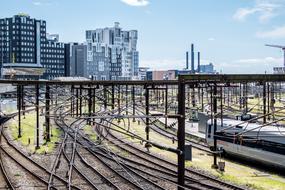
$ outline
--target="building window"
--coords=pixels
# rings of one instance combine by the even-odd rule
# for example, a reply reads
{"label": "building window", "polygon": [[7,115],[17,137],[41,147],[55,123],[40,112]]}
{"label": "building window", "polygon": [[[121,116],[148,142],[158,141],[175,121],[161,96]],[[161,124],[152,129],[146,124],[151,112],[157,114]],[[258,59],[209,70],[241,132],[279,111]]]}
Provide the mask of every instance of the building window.
{"label": "building window", "polygon": [[101,73],[102,72],[106,69],[105,68],[104,69],[105,65],[103,61],[99,61],[98,65],[98,69]]}

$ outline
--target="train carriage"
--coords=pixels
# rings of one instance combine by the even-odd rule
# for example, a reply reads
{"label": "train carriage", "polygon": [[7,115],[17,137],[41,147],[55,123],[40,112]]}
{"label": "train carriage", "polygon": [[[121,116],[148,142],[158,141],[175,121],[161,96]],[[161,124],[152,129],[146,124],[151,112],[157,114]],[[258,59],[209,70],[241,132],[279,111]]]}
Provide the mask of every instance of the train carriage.
{"label": "train carriage", "polygon": [[[224,120],[217,119],[217,129],[216,133],[217,141],[217,145],[219,149],[223,149],[224,152],[235,156],[260,162],[272,166],[285,168],[285,128],[281,126],[276,125],[272,125],[264,126],[261,124],[256,123],[242,122],[237,120],[229,119],[222,119]],[[214,143],[214,127],[210,119],[207,123],[206,138],[207,142],[211,149],[213,149]]]}

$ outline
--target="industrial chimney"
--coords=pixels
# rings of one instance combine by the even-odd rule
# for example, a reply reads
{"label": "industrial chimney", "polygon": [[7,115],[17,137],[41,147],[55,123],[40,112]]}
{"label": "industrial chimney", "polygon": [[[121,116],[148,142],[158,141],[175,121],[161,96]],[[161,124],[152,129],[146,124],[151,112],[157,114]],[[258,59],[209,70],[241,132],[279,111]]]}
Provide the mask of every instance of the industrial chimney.
{"label": "industrial chimney", "polygon": [[186,55],[186,70],[190,69],[189,68],[189,52],[187,50]]}
{"label": "industrial chimney", "polygon": [[198,52],[198,63],[197,72],[200,73],[200,52]]}
{"label": "industrial chimney", "polygon": [[195,73],[194,66],[194,44],[191,44],[191,73]]}

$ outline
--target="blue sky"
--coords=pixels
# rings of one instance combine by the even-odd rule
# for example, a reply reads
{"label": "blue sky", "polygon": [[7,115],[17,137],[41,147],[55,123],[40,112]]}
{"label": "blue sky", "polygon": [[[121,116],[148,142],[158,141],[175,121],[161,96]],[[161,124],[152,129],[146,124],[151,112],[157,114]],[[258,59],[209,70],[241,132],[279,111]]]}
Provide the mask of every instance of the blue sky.
{"label": "blue sky", "polygon": [[148,66],[156,70],[167,69],[182,69],[185,64],[185,51],[190,49],[191,42],[195,43],[195,50],[201,51],[202,63],[212,62],[215,66],[217,71],[224,73],[257,73],[272,72],[272,66],[283,66],[283,54],[281,50],[263,46],[267,43],[285,45],[285,0],[1,0],[0,17],[10,17],[20,12],[28,13],[32,17],[46,20],[48,33],[58,33],[62,42],[84,42],[86,29],[95,29],[101,27],[113,26],[114,22],[118,21],[123,29],[137,29],[139,33],[138,49],[140,53],[140,66]]}

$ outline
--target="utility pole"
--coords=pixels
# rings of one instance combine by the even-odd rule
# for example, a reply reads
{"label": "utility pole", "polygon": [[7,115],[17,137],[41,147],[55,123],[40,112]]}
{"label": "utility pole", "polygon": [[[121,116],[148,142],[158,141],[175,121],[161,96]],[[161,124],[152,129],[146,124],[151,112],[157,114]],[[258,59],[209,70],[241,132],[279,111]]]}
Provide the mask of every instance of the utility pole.
{"label": "utility pole", "polygon": [[146,134],[146,140],[149,140],[149,90],[147,85],[145,88],[146,91],[145,98],[146,111],[145,109],[146,114],[147,118],[146,116],[146,126],[145,130]]}
{"label": "utility pole", "polygon": [[3,37],[3,30],[1,30],[1,58],[0,73],[0,78],[4,77],[3,76],[3,64],[4,60],[3,49],[4,44],[3,41],[4,43],[3,39],[4,35]]}
{"label": "utility pole", "polygon": [[39,149],[40,148],[39,135],[40,135],[39,132],[39,124],[40,126],[39,121],[39,84],[36,84],[35,88],[36,92],[36,149]]}
{"label": "utility pole", "polygon": [[263,116],[264,114],[263,119],[263,124],[267,123],[266,122],[266,83],[267,82],[263,81]]}
{"label": "utility pole", "polygon": [[18,138],[21,138],[22,136],[21,121],[21,99],[22,101],[21,95],[22,97],[21,91],[21,87],[19,84],[17,87],[18,103]]}
{"label": "utility pole", "polygon": [[45,96],[46,102],[46,114],[45,118],[46,132],[46,141],[49,142],[50,142],[50,86],[48,85],[46,85],[46,92]]}
{"label": "utility pole", "polygon": [[214,129],[214,149],[215,153],[214,154],[214,158],[212,168],[213,168],[217,169],[218,165],[217,167],[217,153],[216,155],[217,147],[217,133],[216,135],[217,127],[217,86],[218,85],[214,84],[213,91],[213,97],[211,98],[213,98],[212,102],[213,100],[213,104],[214,120],[214,125],[213,123]]}
{"label": "utility pole", "polygon": [[168,126],[168,115],[167,117],[168,113],[168,85],[166,85],[165,92],[165,117],[166,115],[165,120],[165,128],[169,127]]}
{"label": "utility pole", "polygon": [[[132,89],[132,96],[133,110],[133,116],[135,116],[135,87],[133,84]],[[135,118],[133,118],[133,122],[135,122]]]}
{"label": "utility pole", "polygon": [[179,80],[178,89],[178,129],[177,134],[178,144],[178,148],[181,152],[182,153],[178,154],[178,186],[179,184],[178,190],[184,190],[183,186],[185,185],[185,139],[185,82],[183,78],[184,77],[179,76],[178,82]]}

